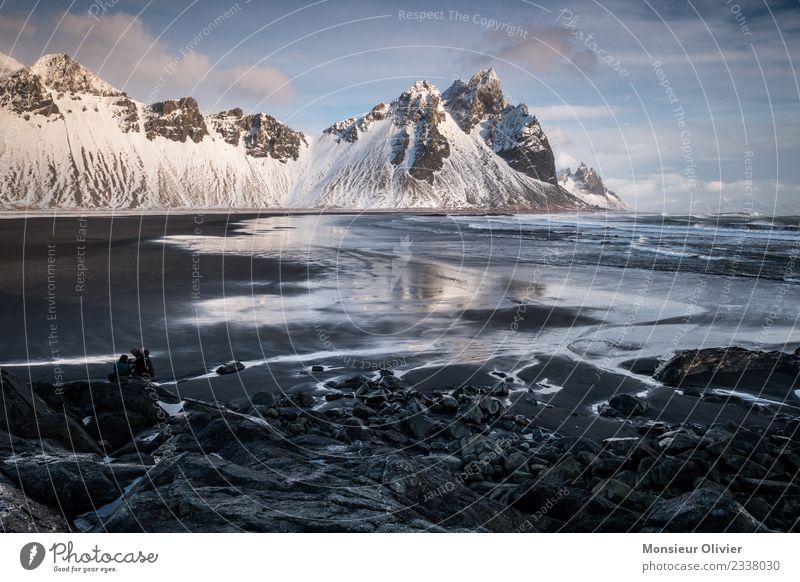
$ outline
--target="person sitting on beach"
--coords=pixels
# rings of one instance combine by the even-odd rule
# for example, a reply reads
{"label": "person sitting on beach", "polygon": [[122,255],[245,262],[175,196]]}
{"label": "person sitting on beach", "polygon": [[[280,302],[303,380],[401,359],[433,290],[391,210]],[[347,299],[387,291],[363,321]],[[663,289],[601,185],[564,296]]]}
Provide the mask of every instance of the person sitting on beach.
{"label": "person sitting on beach", "polygon": [[144,361],[146,369],[146,373],[151,380],[155,377],[155,373],[153,365],[151,360],[149,356],[150,353],[148,349],[144,349]]}
{"label": "person sitting on beach", "polygon": [[145,358],[142,352],[139,348],[132,348],[130,353],[134,356],[133,369],[133,375],[141,376],[147,373]]}
{"label": "person sitting on beach", "polygon": [[114,365],[114,369],[108,377],[109,381],[113,382],[118,379],[124,377],[128,377],[132,374],[132,370],[127,354],[122,354],[119,359]]}

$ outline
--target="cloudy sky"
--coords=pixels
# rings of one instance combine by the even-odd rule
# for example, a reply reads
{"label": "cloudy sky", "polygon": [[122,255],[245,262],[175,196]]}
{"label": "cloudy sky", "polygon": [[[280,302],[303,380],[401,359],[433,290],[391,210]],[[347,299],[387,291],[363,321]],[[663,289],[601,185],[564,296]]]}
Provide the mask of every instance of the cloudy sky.
{"label": "cloudy sky", "polygon": [[378,102],[391,100],[416,79],[428,79],[443,90],[456,78],[466,78],[482,67],[495,67],[510,101],[529,103],[554,145],[559,167],[574,166],[581,160],[598,169],[609,186],[640,211],[669,212],[748,209],[751,199],[759,212],[800,210],[800,87],[793,59],[800,62],[800,4],[795,0],[691,0],[580,0],[408,1],[300,0],[296,1],[122,0],[0,0],[0,51],[27,65],[51,52],[68,52],[112,84],[147,102],[193,94],[208,112],[239,106],[248,111],[264,111],[312,135],[339,119],[367,111]]}

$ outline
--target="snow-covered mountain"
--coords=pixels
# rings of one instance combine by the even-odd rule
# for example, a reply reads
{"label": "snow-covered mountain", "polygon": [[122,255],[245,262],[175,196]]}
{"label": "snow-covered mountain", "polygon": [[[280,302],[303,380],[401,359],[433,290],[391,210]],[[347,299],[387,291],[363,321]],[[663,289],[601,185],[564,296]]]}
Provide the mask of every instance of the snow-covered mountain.
{"label": "snow-covered mountain", "polygon": [[299,161],[309,150],[305,136],[289,129],[268,116],[250,116],[236,110],[213,116],[202,115],[194,98],[166,101],[147,106],[135,101],[109,85],[66,55],[48,55],[0,80],[0,197],[4,207],[78,207],[101,208],[159,207],[254,207],[279,205],[299,177]]}
{"label": "snow-covered mountain", "polygon": [[582,200],[588,205],[611,210],[628,210],[629,208],[615,193],[607,189],[598,173],[592,168],[588,167],[582,162],[573,175],[569,167],[558,172],[558,181],[561,186],[573,195]]}
{"label": "snow-covered mountain", "polygon": [[0,82],[0,207],[134,208],[220,207],[491,208],[554,210],[586,208],[591,205],[562,188],[556,180],[552,151],[536,118],[522,105],[512,106],[505,99],[494,71],[482,70],[467,82],[457,81],[443,94],[425,80],[416,83],[389,104],[381,103],[365,115],[335,123],[314,140],[265,114],[246,114],[240,109],[205,115],[191,96],[147,105],[133,100],[66,55],[45,55],[29,68],[0,57],[7,66]]}
{"label": "snow-covered mountain", "polygon": [[[505,121],[500,114],[484,110],[482,96],[478,90],[469,95],[457,91],[466,84],[458,81],[442,96],[436,87],[425,81],[418,81],[392,102],[379,104],[364,116],[344,120],[326,129],[312,147],[312,163],[303,182],[296,187],[292,203],[299,206],[318,206],[396,208],[463,207],[561,209],[585,206],[559,187],[518,170],[497,152],[518,149],[518,159],[524,158],[526,123],[538,125],[533,118],[519,119],[511,134],[502,133],[505,146],[493,147],[492,135],[497,136],[502,132],[491,130]],[[471,85],[485,78],[496,84],[494,73],[483,71],[470,80]],[[498,99],[506,106],[501,92]]]}

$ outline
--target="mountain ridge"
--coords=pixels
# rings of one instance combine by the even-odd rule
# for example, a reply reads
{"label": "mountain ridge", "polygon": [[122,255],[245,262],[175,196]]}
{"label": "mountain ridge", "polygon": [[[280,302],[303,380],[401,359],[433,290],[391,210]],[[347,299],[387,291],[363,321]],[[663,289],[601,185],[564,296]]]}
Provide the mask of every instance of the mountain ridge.
{"label": "mountain ridge", "polygon": [[45,55],[30,67],[21,67],[0,78],[0,133],[5,134],[0,155],[0,205],[7,208],[56,207],[70,208],[293,207],[370,208],[491,208],[544,210],[591,209],[591,205],[558,184],[551,147],[538,121],[525,104],[509,105],[493,69],[483,69],[467,81],[456,80],[444,93],[427,81],[419,80],[389,103],[382,102],[363,115],[335,122],[316,137],[295,130],[266,113],[245,114],[240,108],[204,114],[194,98],[186,97],[145,104],[132,99],[65,54]]}

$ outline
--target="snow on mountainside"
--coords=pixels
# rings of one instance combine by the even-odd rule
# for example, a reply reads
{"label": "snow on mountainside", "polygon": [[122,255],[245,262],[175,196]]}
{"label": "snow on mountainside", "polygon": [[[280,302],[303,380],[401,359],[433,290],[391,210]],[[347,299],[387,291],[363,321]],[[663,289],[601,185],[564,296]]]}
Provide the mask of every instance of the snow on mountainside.
{"label": "snow on mountainside", "polygon": [[447,208],[465,207],[558,209],[573,208],[582,204],[557,186],[537,180],[513,168],[489,146],[481,135],[463,129],[454,118],[453,112],[463,117],[470,104],[465,102],[449,110],[436,87],[420,80],[389,104],[381,103],[364,116],[345,120],[327,128],[312,147],[312,165],[306,175],[307,180],[296,188],[293,203],[300,206],[368,207],[383,208],[403,207],[416,208],[442,207]]}
{"label": "snow on mountainside", "polygon": [[589,168],[582,162],[573,175],[569,168],[558,172],[558,180],[562,187],[591,206],[607,209],[620,210],[626,210],[630,208],[614,193],[606,188],[601,178],[593,168]]}
{"label": "snow on mountainside", "polygon": [[191,97],[144,105],[108,84],[65,54],[44,56],[28,68],[0,59],[12,68],[0,81],[0,206],[8,208],[39,207],[89,208],[264,207],[440,208],[474,207],[555,210],[589,207],[582,196],[576,197],[556,183],[552,151],[538,122],[525,105],[509,106],[493,70],[483,70],[467,82],[457,81],[443,94],[426,81],[419,81],[389,104],[382,103],[365,115],[336,123],[314,140],[265,114],[245,114],[239,109],[204,115]]}
{"label": "snow on mountainside", "polygon": [[[266,116],[234,116],[228,127],[214,118],[209,124],[192,97],[145,106],[131,99],[65,55],[50,55],[0,80],[0,131],[4,135],[0,152],[0,200],[5,207],[79,207],[102,208],[157,207],[251,207],[279,205],[287,191],[296,183],[301,167],[297,162],[309,151],[306,138]],[[275,135],[265,135],[265,127],[271,128]]]}
{"label": "snow on mountainside", "polygon": [[466,82],[457,79],[444,93],[445,108],[467,135],[476,131],[487,145],[514,169],[536,179],[557,185],[553,151],[537,119],[530,114],[526,104],[510,105],[502,92],[499,79],[493,69],[483,69]]}

